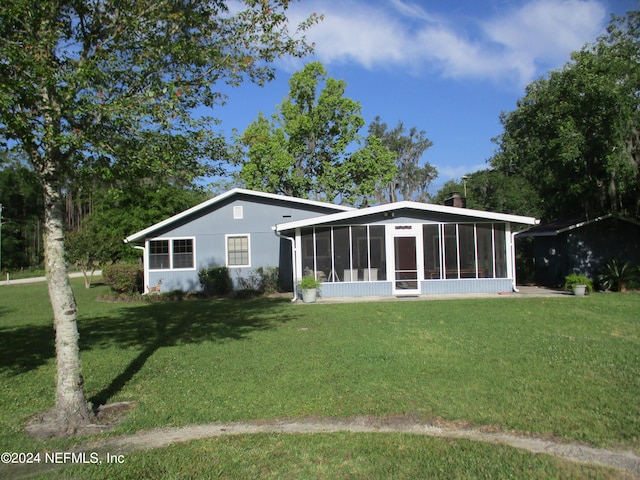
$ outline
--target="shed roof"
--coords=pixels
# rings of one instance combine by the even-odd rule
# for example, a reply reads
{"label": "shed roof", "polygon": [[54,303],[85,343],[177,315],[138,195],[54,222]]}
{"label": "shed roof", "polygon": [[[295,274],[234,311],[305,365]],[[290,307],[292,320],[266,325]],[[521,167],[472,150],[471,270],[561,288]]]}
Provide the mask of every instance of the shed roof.
{"label": "shed roof", "polygon": [[563,220],[559,220],[534,227],[518,234],[519,237],[533,237],[554,236],[605,220],[612,218],[638,225],[640,225],[640,222],[612,214],[608,214],[598,217],[589,219],[585,217],[579,219]]}
{"label": "shed roof", "polygon": [[421,212],[428,212],[445,214],[460,217],[473,217],[482,220],[488,220],[501,221],[529,225],[536,225],[540,221],[532,217],[490,212],[464,208],[425,203],[410,201],[402,201],[398,202],[330,214],[297,221],[283,223],[279,224],[274,227],[276,231],[281,232],[298,228],[319,225],[359,218],[370,215],[389,213],[405,209]]}
{"label": "shed roof", "polygon": [[297,204],[327,208],[328,210],[349,211],[355,210],[355,208],[347,206],[318,201],[299,198],[277,194],[262,192],[239,188],[235,188],[210,199],[182,212],[127,237],[123,242],[128,243],[142,240],[147,237],[155,231],[170,225],[182,219],[218,203],[222,202],[234,196],[240,195],[244,195],[252,197],[289,202],[293,204]]}

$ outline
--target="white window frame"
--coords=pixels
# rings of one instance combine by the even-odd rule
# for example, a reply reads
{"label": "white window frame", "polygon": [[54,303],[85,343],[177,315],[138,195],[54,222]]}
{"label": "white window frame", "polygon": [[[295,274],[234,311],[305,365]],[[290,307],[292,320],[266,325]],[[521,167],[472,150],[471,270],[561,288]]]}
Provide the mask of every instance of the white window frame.
{"label": "white window frame", "polygon": [[[188,237],[166,237],[149,239],[146,246],[148,270],[151,272],[172,271],[191,271],[196,270],[196,237]],[[173,261],[174,263],[174,241],[178,241],[180,240],[191,240],[192,244],[193,266],[185,268],[174,268]],[[168,241],[169,245],[169,268],[154,269],[150,268],[151,243],[156,241]]]}
{"label": "white window frame", "polygon": [[[248,233],[242,233],[238,234],[225,234],[225,266],[228,268],[246,268],[251,267],[251,235]],[[247,238],[247,247],[248,263],[241,265],[233,265],[229,264],[229,238],[243,238],[245,237]]]}

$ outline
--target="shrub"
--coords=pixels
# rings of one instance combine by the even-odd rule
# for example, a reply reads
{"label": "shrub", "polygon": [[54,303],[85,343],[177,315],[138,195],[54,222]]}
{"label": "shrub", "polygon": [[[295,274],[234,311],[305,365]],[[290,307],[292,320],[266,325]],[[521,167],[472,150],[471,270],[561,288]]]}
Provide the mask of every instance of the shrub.
{"label": "shrub", "polygon": [[204,292],[208,295],[226,295],[233,290],[233,285],[230,277],[228,267],[211,267],[211,268],[200,270],[198,274],[200,283]]}
{"label": "shrub", "polygon": [[237,282],[241,290],[244,290],[267,294],[279,292],[279,272],[277,267],[259,267],[250,271],[248,277],[241,277],[239,271],[238,273]]}
{"label": "shrub", "polygon": [[103,276],[104,282],[110,286],[113,291],[122,294],[127,294],[142,293],[143,289],[143,271],[139,265],[123,264],[116,264],[112,265],[108,265],[103,268]]}
{"label": "shrub", "polygon": [[572,290],[575,285],[586,285],[588,292],[591,293],[593,292],[593,283],[591,279],[584,275],[574,273],[569,275],[565,278],[565,282],[564,289],[568,291]]}
{"label": "shrub", "polygon": [[626,291],[627,287],[635,282],[639,269],[638,267],[631,267],[628,261],[621,265],[618,260],[614,259],[605,266],[602,272],[598,277],[599,286],[604,290],[616,290],[620,292]]}

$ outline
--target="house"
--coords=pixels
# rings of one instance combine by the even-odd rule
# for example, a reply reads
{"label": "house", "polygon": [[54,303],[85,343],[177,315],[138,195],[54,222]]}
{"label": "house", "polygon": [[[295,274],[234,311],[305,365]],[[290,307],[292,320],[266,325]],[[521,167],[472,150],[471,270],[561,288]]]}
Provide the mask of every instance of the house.
{"label": "house", "polygon": [[640,265],[640,222],[610,214],[595,218],[559,221],[537,226],[519,234],[517,238],[532,238],[535,267],[535,282],[540,285],[553,286],[562,286],[566,276],[572,273],[582,274],[594,279],[605,265],[614,259],[623,263],[628,261],[633,265]]}
{"label": "house", "polygon": [[198,291],[198,270],[216,265],[229,267],[233,278],[241,278],[260,266],[278,266],[283,286],[292,289],[305,274],[312,274],[322,281],[321,296],[404,295],[512,291],[516,283],[514,237],[516,228],[538,223],[535,218],[474,210],[454,206],[405,201],[358,209],[332,204],[241,189],[234,189],[128,237],[125,242],[139,245],[144,251],[145,285],[155,285],[160,279],[164,290]]}

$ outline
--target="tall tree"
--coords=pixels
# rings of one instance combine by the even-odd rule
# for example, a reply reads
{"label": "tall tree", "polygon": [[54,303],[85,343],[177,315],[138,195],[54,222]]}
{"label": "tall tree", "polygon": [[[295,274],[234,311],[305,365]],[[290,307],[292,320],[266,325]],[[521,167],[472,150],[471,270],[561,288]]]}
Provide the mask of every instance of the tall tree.
{"label": "tall tree", "polygon": [[534,188],[542,201],[545,221],[562,217],[595,216],[607,213],[615,213],[640,218],[640,98],[637,93],[640,82],[640,12],[630,12],[626,18],[613,18],[606,35],[572,55],[572,61],[560,70],[551,72],[548,77],[535,81],[527,87],[526,94],[518,103],[516,111],[501,116],[504,132],[498,140],[499,149],[490,164],[507,176],[518,175],[526,179]]}
{"label": "tall tree", "polygon": [[6,165],[0,167],[0,203],[2,207],[2,219],[1,259],[0,270],[4,267],[10,270],[39,265],[41,259],[41,241],[43,206],[42,195],[42,188],[36,173],[30,168],[14,159]]}
{"label": "tall tree", "polygon": [[387,182],[381,185],[377,192],[377,200],[382,203],[394,202],[399,199],[421,201],[427,201],[429,196],[427,191],[432,181],[436,179],[438,174],[437,169],[428,163],[421,164],[422,157],[426,150],[433,145],[424,131],[418,131],[417,127],[411,127],[407,133],[402,121],[393,129],[388,129],[387,124],[382,122],[378,115],[369,126],[369,134],[376,137],[380,138],[383,145],[396,154],[396,175]]}
{"label": "tall tree", "polygon": [[[64,245],[63,182],[78,175],[147,175],[167,171],[190,178],[208,171],[201,158],[210,150],[212,119],[192,116],[197,107],[212,107],[225,100],[217,85],[221,83],[236,85],[246,78],[261,84],[271,79],[275,73],[269,62],[280,55],[303,55],[310,50],[303,37],[288,31],[286,13],[289,0],[247,0],[229,5],[224,0],[149,0],[112,2],[107,0],[11,0],[0,3],[0,137],[25,152],[43,184],[45,204],[45,257],[56,335],[57,372],[55,405],[46,418],[54,434],[71,434],[92,421],[92,413],[87,405],[79,356],[76,302],[68,279]],[[160,145],[150,147],[147,141],[155,142],[161,134],[170,148]],[[302,31],[318,20],[314,15],[299,26]]]}
{"label": "tall tree", "polygon": [[327,72],[320,62],[312,62],[291,77],[289,82],[290,92],[270,119],[260,113],[258,117],[237,140],[238,149],[242,152],[238,161],[241,166],[239,177],[248,188],[300,197],[311,197],[328,201],[340,200],[348,203],[357,204],[365,203],[373,184],[387,181],[394,171],[393,155],[376,140],[368,139],[362,147],[363,140],[358,132],[364,125],[360,103],[345,97],[346,83],[327,76]]}
{"label": "tall tree", "polygon": [[509,213],[527,216],[540,217],[540,201],[534,189],[524,177],[514,175],[507,176],[496,170],[488,169],[468,174],[460,180],[448,180],[432,199],[433,203],[442,204],[449,197],[451,192],[458,192],[466,196],[466,204],[467,208],[496,212]]}

